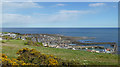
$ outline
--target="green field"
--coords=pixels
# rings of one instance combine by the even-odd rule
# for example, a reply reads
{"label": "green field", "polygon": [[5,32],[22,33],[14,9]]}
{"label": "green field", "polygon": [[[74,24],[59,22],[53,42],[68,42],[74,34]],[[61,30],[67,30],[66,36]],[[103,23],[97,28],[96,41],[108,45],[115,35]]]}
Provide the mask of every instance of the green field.
{"label": "green field", "polygon": [[8,41],[4,42],[6,43],[2,43],[2,53],[6,54],[8,57],[9,58],[17,58],[17,56],[16,52],[20,49],[27,47],[28,48],[33,48],[41,52],[41,53],[50,54],[54,55],[65,60],[76,60],[74,61],[78,62],[83,65],[83,64],[94,65],[118,65],[118,56],[113,54],[96,53],[94,53],[83,51],[77,50],[63,49],[56,48],[44,47],[32,46],[24,45],[24,41],[20,40],[10,40]]}

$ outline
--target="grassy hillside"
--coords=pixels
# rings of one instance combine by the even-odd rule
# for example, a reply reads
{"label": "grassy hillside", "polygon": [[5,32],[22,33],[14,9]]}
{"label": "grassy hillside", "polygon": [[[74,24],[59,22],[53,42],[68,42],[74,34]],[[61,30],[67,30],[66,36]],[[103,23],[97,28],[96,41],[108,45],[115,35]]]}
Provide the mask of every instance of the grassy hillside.
{"label": "grassy hillside", "polygon": [[20,40],[10,40],[4,43],[2,43],[2,53],[6,54],[8,57],[9,58],[16,58],[17,56],[16,52],[20,49],[27,47],[28,48],[33,48],[41,52],[41,53],[50,54],[54,55],[61,58],[65,60],[74,60],[82,64],[98,65],[117,65],[118,63],[118,56],[116,55],[111,54],[97,53],[93,53],[84,51],[76,50],[64,49],[54,48],[44,47],[32,46],[24,45],[24,41]]}

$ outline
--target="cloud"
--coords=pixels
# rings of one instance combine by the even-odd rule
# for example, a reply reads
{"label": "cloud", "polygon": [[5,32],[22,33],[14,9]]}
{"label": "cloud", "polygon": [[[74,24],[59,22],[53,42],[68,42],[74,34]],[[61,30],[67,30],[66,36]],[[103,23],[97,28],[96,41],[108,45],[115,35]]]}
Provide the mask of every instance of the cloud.
{"label": "cloud", "polygon": [[80,14],[86,14],[91,13],[95,13],[95,11],[89,10],[60,10],[59,13],[63,13],[70,14],[77,14],[75,13]]}
{"label": "cloud", "polygon": [[[2,3],[0,1],[0,29],[2,26],[2,5],[1,7]],[[0,31],[1,33],[1,28]]]}
{"label": "cloud", "polygon": [[81,11],[77,10],[60,10],[59,13],[79,13]]}
{"label": "cloud", "polygon": [[57,24],[60,23],[65,23],[70,21],[74,21],[72,20],[76,19],[76,16],[71,14],[63,14],[57,13],[59,14],[51,14],[47,15],[47,14],[45,15],[41,14],[29,15],[15,14],[3,14],[3,27],[20,27],[35,26],[44,26],[53,24],[53,25],[57,23]]}
{"label": "cloud", "polygon": [[9,27],[13,26],[17,26],[15,27],[20,26],[32,26],[30,25],[37,26],[45,26],[50,24],[54,24],[52,25],[62,23],[73,22],[81,18],[79,17],[82,16],[84,14],[93,14],[94,12],[95,11],[87,10],[61,10],[56,13],[54,14],[42,14],[36,13],[38,14],[33,13],[28,15],[18,14],[8,14],[10,13],[3,14],[3,26],[11,26]]}
{"label": "cloud", "polygon": [[56,4],[56,6],[65,6],[67,4]]}
{"label": "cloud", "polygon": [[113,6],[113,8],[117,8],[117,6]]}
{"label": "cloud", "polygon": [[24,9],[29,8],[42,8],[44,7],[39,5],[39,4],[32,2],[21,2],[23,3],[19,2],[21,3],[17,2],[4,2],[3,4],[3,8],[6,9],[22,9],[26,8]]}
{"label": "cloud", "polygon": [[7,22],[11,23],[15,22],[16,23],[26,23],[27,20],[29,22],[31,18],[32,20],[31,16],[27,16],[19,14],[3,14],[3,23],[9,23]]}
{"label": "cloud", "polygon": [[92,3],[94,4],[89,4],[90,7],[94,7],[103,6],[106,4],[104,3]]}
{"label": "cloud", "polygon": [[[3,23],[6,24],[12,24],[10,25],[17,24],[29,24],[27,25],[31,24],[35,24],[36,22],[36,24],[47,23],[51,23],[58,22],[62,21],[63,22],[67,20],[70,20],[71,17],[74,17],[74,15],[70,14],[61,14],[57,13],[59,14],[36,14],[38,15],[35,14],[29,15],[15,14],[3,14]],[[47,20],[46,21],[46,19],[47,19]]]}

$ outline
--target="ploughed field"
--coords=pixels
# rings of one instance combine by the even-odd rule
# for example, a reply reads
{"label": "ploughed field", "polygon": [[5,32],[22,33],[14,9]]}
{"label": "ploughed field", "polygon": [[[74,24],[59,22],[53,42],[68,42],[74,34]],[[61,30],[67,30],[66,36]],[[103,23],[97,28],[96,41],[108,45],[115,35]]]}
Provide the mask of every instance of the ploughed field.
{"label": "ploughed field", "polygon": [[33,48],[41,52],[41,53],[48,54],[48,55],[51,54],[57,57],[61,58],[65,60],[76,60],[74,61],[78,62],[83,65],[83,64],[87,65],[85,64],[90,65],[118,65],[118,56],[114,54],[110,54],[98,53],[94,53],[85,51],[75,50],[66,49],[58,48],[42,47],[38,46],[34,46],[24,45],[24,41],[22,40],[10,40],[8,41],[4,42],[6,43],[2,43],[2,53],[3,53],[9,57],[7,58],[17,58],[17,54],[16,53],[19,49],[26,48],[26,47],[31,49]]}

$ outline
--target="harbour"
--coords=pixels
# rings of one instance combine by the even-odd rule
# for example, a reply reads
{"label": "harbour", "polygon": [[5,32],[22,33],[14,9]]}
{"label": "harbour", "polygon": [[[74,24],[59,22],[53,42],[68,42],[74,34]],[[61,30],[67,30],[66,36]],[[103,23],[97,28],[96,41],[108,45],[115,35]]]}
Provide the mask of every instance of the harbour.
{"label": "harbour", "polygon": [[[1,34],[3,36],[3,40],[5,39],[4,36],[9,36],[13,38],[14,39],[29,40],[29,41],[42,43],[44,47],[60,48],[70,49],[75,50],[83,50],[87,51],[92,52],[104,53],[108,51],[104,51],[108,49],[109,49],[108,53],[115,53],[113,54],[117,53],[117,46],[115,42],[98,42],[100,41],[96,42],[91,40],[96,38],[94,37],[78,37],[66,36],[58,34],[23,34],[17,33],[13,32],[15,33]],[[109,45],[111,47],[105,47],[105,45]]]}

